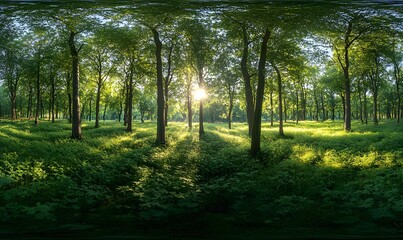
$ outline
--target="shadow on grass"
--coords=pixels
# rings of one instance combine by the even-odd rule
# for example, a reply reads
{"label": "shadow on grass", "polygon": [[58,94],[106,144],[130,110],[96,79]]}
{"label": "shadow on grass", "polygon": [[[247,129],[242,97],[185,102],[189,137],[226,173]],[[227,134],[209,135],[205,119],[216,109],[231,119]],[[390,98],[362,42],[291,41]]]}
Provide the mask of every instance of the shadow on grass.
{"label": "shadow on grass", "polygon": [[[21,184],[0,194],[0,215],[9,210],[7,217],[28,218],[37,221],[56,219],[62,223],[67,215],[75,223],[91,223],[97,226],[146,229],[150,232],[156,229],[175,235],[224,236],[243,239],[258,232],[263,236],[276,230],[279,237],[302,234],[309,235],[312,230],[319,230],[325,235],[340,227],[347,233],[377,231],[377,225],[390,228],[401,223],[401,172],[393,166],[382,166],[378,168],[353,168],[328,164],[323,157],[328,150],[335,160],[349,161],[349,157],[364,153],[372,148],[380,152],[396,140],[401,139],[399,134],[378,132],[339,134],[329,125],[330,130],[323,132],[316,127],[317,132],[289,131],[288,138],[279,138],[275,127],[262,133],[262,151],[268,164],[264,165],[248,156],[249,142],[245,125],[235,126],[233,130],[227,130],[224,124],[206,124],[206,134],[199,139],[196,125],[193,131],[188,131],[185,125],[172,123],[167,129],[168,145],[155,147],[155,123],[135,124],[133,133],[124,133],[124,127],[112,123],[97,129],[84,127],[86,138],[82,141],[63,140],[67,130],[61,132],[59,141],[46,141],[48,131],[44,130],[43,136],[38,129],[41,141],[26,140],[23,134],[12,136],[21,142],[30,141],[26,150],[13,150],[26,156],[31,151],[35,151],[34,156],[49,162],[49,166],[42,168],[50,177]],[[399,152],[401,141],[392,147]],[[21,169],[32,173],[33,168]],[[342,156],[336,154],[342,151],[346,152]],[[397,233],[397,227],[390,232]],[[64,167],[69,170],[57,169]]]}

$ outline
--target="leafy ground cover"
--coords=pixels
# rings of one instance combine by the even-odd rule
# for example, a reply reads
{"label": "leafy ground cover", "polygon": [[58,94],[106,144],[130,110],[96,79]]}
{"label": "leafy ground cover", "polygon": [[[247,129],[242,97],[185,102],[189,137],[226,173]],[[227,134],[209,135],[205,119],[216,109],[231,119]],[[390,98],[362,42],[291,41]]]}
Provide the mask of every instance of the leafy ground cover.
{"label": "leafy ground cover", "polygon": [[83,124],[84,139],[80,141],[70,140],[70,125],[64,122],[50,123],[42,121],[38,127],[27,121],[14,122],[2,120],[0,124],[0,236],[15,236],[26,237],[63,235],[68,237],[105,235],[106,229],[128,235],[184,237],[205,238],[218,237],[222,238],[243,239],[247,237],[254,239],[298,237],[303,238],[397,238],[403,234],[403,127],[393,122],[383,122],[377,126],[354,123],[352,133],[342,131],[342,122],[316,122],[286,123],[286,137],[280,138],[277,133],[277,128],[264,123],[262,129],[262,155],[260,159],[251,159],[248,155],[249,144],[246,125],[238,123],[229,131],[224,124],[206,124],[206,135],[200,140],[196,129],[189,131],[184,123],[170,123],[167,129],[168,146],[154,146],[156,123],[135,123],[133,133],[126,133],[123,126],[116,122],[105,122],[97,130],[88,122]]}

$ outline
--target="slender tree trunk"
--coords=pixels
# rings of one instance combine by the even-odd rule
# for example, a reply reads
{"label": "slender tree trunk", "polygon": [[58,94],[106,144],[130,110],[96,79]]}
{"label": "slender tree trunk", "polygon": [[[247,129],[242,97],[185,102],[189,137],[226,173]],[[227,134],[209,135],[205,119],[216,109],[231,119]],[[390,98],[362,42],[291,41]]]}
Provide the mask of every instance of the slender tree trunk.
{"label": "slender tree trunk", "polygon": [[17,110],[16,97],[14,96],[12,96],[10,100],[11,100],[11,118],[12,120],[16,120],[17,118],[17,112],[16,108]]}
{"label": "slender tree trunk", "polygon": [[340,95],[342,100],[343,114],[343,121],[345,121],[345,115],[346,109],[345,104],[346,106],[345,101],[345,96],[342,92]]}
{"label": "slender tree trunk", "polygon": [[254,120],[253,121],[254,113],[254,105],[252,88],[251,83],[251,77],[249,73],[247,65],[248,61],[249,49],[249,43],[247,30],[246,26],[242,26],[243,40],[243,49],[241,63],[241,71],[243,76],[245,88],[246,105],[247,119],[249,132],[249,136],[252,136],[252,127]]}
{"label": "slender tree trunk", "polygon": [[332,112],[332,121],[336,120],[335,119],[335,107],[333,106],[331,110]]}
{"label": "slender tree trunk", "polygon": [[[344,129],[347,131],[351,131],[351,91],[349,73],[347,66],[346,69],[344,72],[345,79],[344,83],[345,91],[345,116]],[[346,59],[347,57],[346,64],[348,61],[348,53],[346,53]]]}
{"label": "slender tree trunk", "polygon": [[271,88],[270,91],[270,126],[273,127],[274,125],[274,111],[273,96],[273,88]]}
{"label": "slender tree trunk", "polygon": [[121,94],[121,96],[119,98],[119,103],[118,116],[118,120],[120,124],[121,120],[121,119],[123,111],[123,101],[125,93],[125,88],[123,88]]}
{"label": "slender tree trunk", "polygon": [[378,107],[378,101],[377,97],[378,99],[377,93],[374,93],[373,98],[374,103],[373,104],[373,120],[375,125],[378,125],[378,111],[377,113]]}
{"label": "slender tree trunk", "polygon": [[322,121],[325,121],[326,119],[326,114],[324,102],[324,97],[322,93],[321,95],[321,99],[322,113]]}
{"label": "slender tree trunk", "polygon": [[40,64],[41,66],[40,62],[38,62],[37,71],[36,88],[36,104],[35,119],[34,124],[37,125],[39,124],[40,105]]}
{"label": "slender tree trunk", "polygon": [[164,114],[165,120],[164,118],[165,126],[168,126],[168,111],[169,107],[168,103],[169,95],[168,97],[169,92],[168,90],[168,86],[169,85],[165,84],[164,93],[165,91],[165,99]]}
{"label": "slender tree trunk", "polygon": [[364,112],[365,124],[368,124],[368,118],[367,103],[367,98],[366,94],[367,90],[364,90]]}
{"label": "slender tree trunk", "polygon": [[55,118],[58,119],[59,119],[59,100],[56,100],[55,113]]}
{"label": "slender tree trunk", "polygon": [[187,110],[188,126],[190,131],[192,128],[192,121],[193,117],[192,110],[192,104],[191,87],[191,77],[189,73],[187,73],[186,76],[186,85],[187,103]]}
{"label": "slender tree trunk", "polygon": [[105,123],[106,117],[107,104],[106,102],[104,106],[103,116],[103,120]]}
{"label": "slender tree trunk", "polygon": [[361,35],[361,34],[365,32],[367,30],[359,31],[361,32],[352,39],[350,39],[353,28],[353,25],[351,20],[350,22],[349,20],[347,29],[344,38],[344,56],[343,60],[341,56],[338,52],[338,60],[343,70],[344,78],[345,103],[344,120],[344,130],[347,131],[351,131],[351,82],[349,74],[350,61],[349,60],[349,49],[355,40],[356,41]]}
{"label": "slender tree trunk", "polygon": [[266,28],[263,38],[261,46],[260,55],[258,66],[258,83],[256,95],[256,104],[253,119],[252,131],[251,148],[250,152],[252,157],[257,157],[260,153],[261,126],[261,121],[263,101],[264,97],[265,75],[265,69],[267,54],[267,47],[269,38],[271,34],[270,29]]}
{"label": "slender tree trunk", "polygon": [[280,136],[284,136],[283,125],[283,115],[282,96],[282,79],[281,74],[277,66],[272,62],[271,64],[276,72],[277,76],[278,94],[279,108],[278,106],[279,112],[279,134]]}
{"label": "slender tree trunk", "polygon": [[301,80],[300,84],[301,88],[301,107],[302,109],[301,120],[304,121],[306,120],[306,116],[307,112],[306,108],[307,106],[306,101],[307,103],[306,98],[306,94],[303,82]]}
{"label": "slender tree trunk", "polygon": [[30,120],[32,111],[32,105],[33,101],[32,96],[33,92],[33,88],[31,84],[31,83],[30,81],[29,86],[28,99],[27,110],[27,114],[26,116],[28,120]]}
{"label": "slender tree trunk", "polygon": [[[52,103],[51,100],[51,96],[49,100],[48,103],[48,121],[51,121],[51,114],[52,116],[51,107]],[[51,93],[49,94],[51,95]]]}
{"label": "slender tree trunk", "polygon": [[397,101],[397,123],[400,123],[401,113],[402,109],[401,104],[400,83],[400,78],[401,78],[400,74],[400,70],[399,65],[396,61],[395,58],[393,62],[394,68],[394,73],[396,89]]}
{"label": "slender tree trunk", "polygon": [[78,139],[78,140],[82,138],[81,129],[80,108],[79,85],[79,57],[78,55],[81,48],[81,46],[77,51],[75,44],[75,39],[74,41],[75,36],[77,33],[73,31],[71,31],[68,43],[69,43],[70,50],[72,61],[72,102],[73,103],[72,110],[72,138],[74,139]]}
{"label": "slender tree trunk", "polygon": [[165,127],[164,106],[165,106],[164,101],[163,77],[162,70],[162,56],[161,58],[162,42],[160,41],[160,37],[158,32],[155,28],[151,28],[156,48],[155,56],[156,56],[157,83],[157,132],[156,143],[159,144],[165,144]]}
{"label": "slender tree trunk", "polygon": [[314,93],[314,97],[315,109],[315,120],[318,121],[319,121],[319,103],[317,95],[317,92],[315,88],[313,92]]}
{"label": "slender tree trunk", "polygon": [[55,121],[55,101],[56,97],[55,88],[55,77],[53,76],[51,76],[51,107],[52,123],[56,122]]}
{"label": "slender tree trunk", "polygon": [[85,117],[85,113],[87,102],[84,102],[81,107],[82,110],[80,114],[81,114],[80,117],[80,119],[84,118],[85,120],[84,115]]}
{"label": "slender tree trunk", "polygon": [[70,73],[67,73],[66,82],[66,88],[68,100],[68,122],[71,123],[72,123],[72,99],[71,82],[72,82]]}
{"label": "slender tree trunk", "polygon": [[283,98],[284,106],[283,104],[284,108],[283,106],[284,110],[284,122],[287,122],[287,110],[286,99],[285,92],[284,91],[282,98]]}
{"label": "slender tree trunk", "polygon": [[[203,111],[203,99],[200,99],[199,104],[199,137],[200,137],[205,134],[203,120],[204,120]],[[199,87],[201,90],[204,86],[204,74],[203,69],[201,66],[199,69]]]}
{"label": "slender tree trunk", "polygon": [[89,122],[92,121],[92,95],[89,100],[89,109],[88,120]]}
{"label": "slender tree trunk", "polygon": [[127,127],[126,131],[128,132],[132,132],[133,112],[133,85],[134,81],[133,79],[134,71],[133,60],[130,65],[130,70],[128,86],[128,91],[127,106],[127,110],[126,121]]}
{"label": "slender tree trunk", "polygon": [[[299,96],[297,88],[295,92],[296,96],[296,122],[298,125],[299,119]],[[295,86],[296,86],[295,82],[294,85]]]}
{"label": "slender tree trunk", "polygon": [[371,88],[373,96],[373,102],[374,100],[373,107],[373,120],[375,125],[378,125],[378,100],[379,80],[379,59],[377,55],[375,58],[375,69],[371,69],[370,79],[371,81]]}
{"label": "slender tree trunk", "polygon": [[164,112],[165,120],[165,126],[168,126],[168,114],[169,102],[168,104],[169,96],[169,86],[172,80],[173,75],[172,72],[171,67],[172,69],[172,57],[173,49],[174,45],[171,45],[169,49],[168,58],[167,62],[168,62],[167,70],[167,74],[164,79],[164,88],[165,106]]}
{"label": "slender tree trunk", "polygon": [[358,89],[359,91],[358,90],[359,98],[359,104],[360,112],[359,114],[361,123],[364,123],[363,114],[363,110],[362,95],[362,89],[360,85]]}
{"label": "slender tree trunk", "polygon": [[228,116],[228,129],[231,129],[232,114],[233,108],[233,96],[231,93],[229,98],[230,102],[229,100]]}
{"label": "slender tree trunk", "polygon": [[130,79],[129,74],[126,76],[125,89],[125,100],[124,117],[124,126],[127,126],[128,121],[128,117],[129,101],[130,96],[129,91],[130,93],[129,88],[130,88],[129,85],[130,85],[129,83]]}
{"label": "slender tree trunk", "polygon": [[99,124],[100,106],[101,93],[102,81],[100,73],[98,77],[97,88],[96,101],[95,124],[95,128],[99,128]]}

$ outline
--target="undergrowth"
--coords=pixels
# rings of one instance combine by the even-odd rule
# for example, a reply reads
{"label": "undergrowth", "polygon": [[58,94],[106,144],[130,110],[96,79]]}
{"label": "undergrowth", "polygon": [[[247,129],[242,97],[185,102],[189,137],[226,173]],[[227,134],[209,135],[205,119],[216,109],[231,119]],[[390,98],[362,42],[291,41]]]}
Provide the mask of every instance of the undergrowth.
{"label": "undergrowth", "polygon": [[206,124],[206,135],[199,139],[197,127],[189,132],[184,123],[168,123],[166,146],[154,146],[156,123],[135,123],[133,133],[126,133],[123,126],[116,122],[107,122],[97,129],[87,122],[83,126],[84,139],[80,141],[69,139],[70,125],[64,122],[50,123],[42,121],[38,127],[27,121],[0,121],[0,226],[17,226],[13,231],[21,230],[22,226],[32,226],[27,231],[50,228],[65,229],[96,226],[115,226],[121,228],[141,228],[199,234],[209,232],[230,231],[242,229],[320,229],[324,231],[338,229],[348,232],[370,234],[381,229],[394,234],[403,233],[403,127],[393,122],[384,122],[377,126],[354,124],[352,133],[343,132],[341,122],[313,122],[287,123],[285,127],[286,138],[278,137],[277,128],[262,124],[262,155],[260,160],[252,159],[248,156],[249,143],[246,124],[233,124],[233,129],[228,130],[225,124]]}

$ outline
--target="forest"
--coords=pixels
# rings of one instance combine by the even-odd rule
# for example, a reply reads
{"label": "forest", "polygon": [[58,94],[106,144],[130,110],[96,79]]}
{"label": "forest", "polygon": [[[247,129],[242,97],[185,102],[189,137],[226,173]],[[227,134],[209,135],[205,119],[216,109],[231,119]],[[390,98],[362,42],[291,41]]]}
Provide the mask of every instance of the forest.
{"label": "forest", "polygon": [[247,0],[241,1],[185,0],[51,1],[0,1],[0,239],[216,239],[399,239],[403,234],[403,110],[401,101],[403,76],[403,4],[399,1],[313,1]]}

